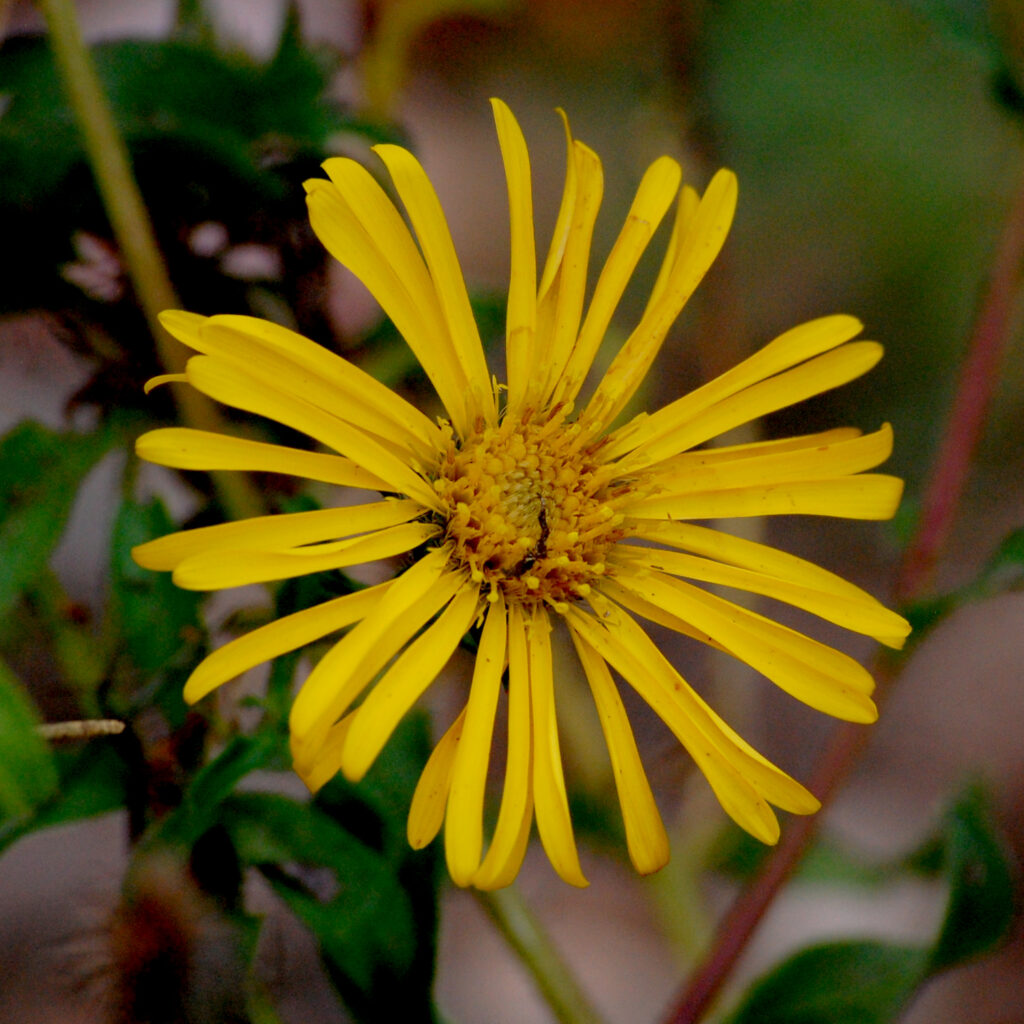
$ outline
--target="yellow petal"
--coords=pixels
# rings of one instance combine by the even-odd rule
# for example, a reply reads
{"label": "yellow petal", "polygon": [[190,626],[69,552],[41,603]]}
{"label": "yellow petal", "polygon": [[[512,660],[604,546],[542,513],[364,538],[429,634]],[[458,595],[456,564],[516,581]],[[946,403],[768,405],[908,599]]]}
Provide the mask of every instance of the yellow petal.
{"label": "yellow petal", "polygon": [[724,564],[710,559],[675,551],[621,544],[616,546],[610,560],[624,558],[631,562],[692,580],[739,589],[786,602],[850,630],[878,638],[889,639],[899,630],[909,631],[909,625],[899,616],[862,591],[853,597],[814,587],[776,576]]}
{"label": "yellow petal", "polygon": [[631,517],[654,519],[719,519],[735,517],[793,514],[829,516],[852,519],[885,520],[892,517],[899,505],[904,483],[898,478],[882,474],[859,474],[852,477],[780,484],[770,484],[742,489],[696,494],[671,495],[648,499],[622,508]]}
{"label": "yellow petal", "polygon": [[255,666],[313,642],[364,618],[383,598],[392,583],[387,582],[339,597],[275,620],[216,649],[197,666],[185,684],[184,697],[188,703],[195,703],[217,687]]}
{"label": "yellow petal", "polygon": [[421,165],[409,151],[395,145],[377,145],[374,150],[387,167],[415,230],[438,297],[450,341],[458,362],[466,374],[472,402],[471,420],[482,416],[487,423],[496,423],[497,413],[491,383],[478,330],[449,228],[436,193]]}
{"label": "yellow petal", "polygon": [[473,885],[484,890],[498,889],[511,883],[518,872],[528,843],[533,810],[532,767],[533,762],[529,662],[525,621],[520,606],[514,602],[508,606],[509,684],[508,733],[505,778],[499,816],[490,845],[479,869],[473,877]]}
{"label": "yellow petal", "polygon": [[892,429],[887,423],[878,432],[853,438],[821,443],[815,447],[783,451],[756,451],[748,458],[712,459],[704,461],[701,452],[688,452],[661,463],[652,469],[648,478],[654,485],[671,494],[698,493],[739,489],[762,485],[826,479],[851,475],[876,467],[890,456],[893,444]]}
{"label": "yellow petal", "polygon": [[188,366],[189,381],[200,391],[221,403],[266,417],[298,430],[349,458],[372,474],[387,482],[393,490],[417,499],[430,509],[437,506],[436,494],[415,470],[381,444],[352,425],[299,398],[285,393],[251,376],[240,368],[210,356],[197,356],[190,360]]}
{"label": "yellow petal", "polygon": [[345,540],[286,550],[216,549],[187,557],[174,569],[172,578],[177,586],[190,590],[214,590],[284,579],[371,562],[407,552],[437,535],[441,527],[432,524],[412,523],[392,527]]}
{"label": "yellow petal", "polygon": [[731,225],[737,198],[736,176],[728,170],[720,170],[713,178],[692,217],[687,220],[685,233],[679,239],[670,272],[660,284],[658,299],[648,307],[637,326],[610,365],[580,419],[593,434],[603,431],[626,405],[646,375],[670,328],[720,251]]}
{"label": "yellow petal", "polygon": [[564,373],[561,386],[554,396],[556,400],[574,401],[585,379],[621,298],[641,256],[676,195],[681,178],[681,170],[677,162],[668,157],[662,157],[652,163],[642,179],[624,225],[601,271],[577,341]]}
{"label": "yellow petal", "polygon": [[390,220],[369,228],[362,220],[360,214],[332,182],[315,179],[306,183],[308,208],[313,229],[329,252],[364,284],[385,311],[420,363],[461,434],[469,427],[465,409],[466,376],[458,362],[440,317],[438,301],[432,285],[423,286],[420,275],[405,275],[405,266],[397,263],[401,235],[389,232]]}
{"label": "yellow petal", "polygon": [[339,772],[344,745],[356,714],[352,711],[331,727],[314,761],[308,765],[297,762],[294,767],[296,772],[312,793],[316,793]]}
{"label": "yellow petal", "polygon": [[478,585],[466,583],[455,595],[436,621],[406,649],[373,688],[357,712],[355,725],[343,753],[342,770],[351,781],[359,781],[369,768],[401,719],[441,672],[473,622],[478,610],[479,590]]}
{"label": "yellow petal", "polygon": [[[848,341],[862,329],[861,323],[851,316],[835,315],[814,320],[791,329],[727,372],[648,416],[638,417],[613,433],[603,455],[609,459],[614,459],[639,446],[646,446],[696,419],[699,415],[756,384]],[[689,446],[680,444],[674,447],[670,444],[664,454],[649,458],[645,464],[678,452]],[[784,400],[777,408],[792,404],[799,399]],[[756,413],[737,422],[746,422],[764,413]],[[724,432],[716,429],[707,438]],[[828,383],[822,390],[836,386]]]}
{"label": "yellow petal", "polygon": [[416,502],[406,499],[387,499],[377,502],[297,513],[261,516],[173,533],[133,548],[133,557],[144,568],[159,571],[172,571],[185,559],[200,554],[236,549],[281,551],[286,548],[347,537],[404,523],[423,514],[422,507]]}
{"label": "yellow petal", "polygon": [[706,632],[725,648],[798,699],[822,712],[851,721],[872,722],[877,718],[877,710],[869,697],[875,686],[871,676],[855,659],[731,602],[655,571],[631,573],[623,570],[616,574],[617,583]]}
{"label": "yellow petal", "polygon": [[520,127],[508,107],[500,99],[491,101],[507,183],[510,217],[510,279],[506,323],[506,359],[509,411],[518,412],[525,400],[533,368],[536,325],[537,278],[529,154]]}
{"label": "yellow petal", "polygon": [[632,863],[640,874],[649,874],[662,868],[669,859],[669,843],[661,817],[655,802],[623,704],[605,662],[578,633],[570,630],[576,650],[593,693],[610,758],[625,829],[627,845]]}
{"label": "yellow petal", "polygon": [[330,727],[344,714],[376,675],[440,609],[448,603],[461,584],[461,576],[444,571],[447,553],[439,550],[427,554],[393,582],[386,601],[381,602],[357,625],[326,653],[307,678],[293,703],[289,720],[293,751],[297,765],[307,768],[314,763]]}
{"label": "yellow petal", "polygon": [[499,593],[497,602],[489,606],[481,635],[460,743],[456,752],[445,826],[445,848],[447,864],[453,881],[460,886],[469,886],[480,864],[483,845],[483,818],[485,791],[495,716],[506,659],[507,626],[505,604]]}
{"label": "yellow petal", "polygon": [[147,380],[144,385],[144,394],[148,395],[157,387],[170,383],[188,383],[188,376],[184,373],[170,373],[155,376]]}
{"label": "yellow petal", "polygon": [[453,769],[465,722],[466,712],[465,707],[435,747],[420,776],[411,802],[407,825],[407,839],[412,849],[422,849],[435,838],[444,820],[445,810],[451,784]]}
{"label": "yellow petal", "polygon": [[550,641],[550,623],[547,611],[542,608],[529,615],[527,637],[534,744],[533,783],[537,828],[544,848],[555,870],[563,880],[576,887],[586,887],[588,883],[582,872],[574,838],[564,778],[557,727]]}
{"label": "yellow petal", "polygon": [[377,490],[388,490],[388,484],[346,458],[338,455],[309,451],[184,427],[169,427],[150,431],[138,438],[135,446],[136,454],[146,461],[176,469],[195,470],[232,470],[281,474],[343,486]]}

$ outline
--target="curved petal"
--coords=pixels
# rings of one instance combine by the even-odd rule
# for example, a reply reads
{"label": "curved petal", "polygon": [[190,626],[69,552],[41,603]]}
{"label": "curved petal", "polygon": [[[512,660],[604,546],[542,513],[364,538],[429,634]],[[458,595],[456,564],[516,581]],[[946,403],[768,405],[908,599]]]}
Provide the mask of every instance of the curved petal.
{"label": "curved petal", "polygon": [[452,780],[456,755],[460,746],[467,710],[464,708],[436,745],[421,774],[412,798],[407,823],[407,839],[412,849],[422,849],[435,838],[443,823]]}

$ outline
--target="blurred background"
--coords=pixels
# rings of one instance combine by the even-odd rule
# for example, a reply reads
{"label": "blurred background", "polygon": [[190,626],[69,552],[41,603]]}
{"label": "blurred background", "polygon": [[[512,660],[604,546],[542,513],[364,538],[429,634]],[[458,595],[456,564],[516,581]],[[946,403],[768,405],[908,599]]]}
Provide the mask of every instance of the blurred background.
{"label": "blurred background", "polygon": [[[206,60],[178,64],[157,43],[200,37],[170,0],[88,0],[77,5],[90,42],[145,40],[155,45],[109,58],[142,190],[183,305],[198,312],[252,312],[289,323],[414,392],[422,386],[360,287],[325,259],[306,225],[301,183],[331,151],[368,157],[367,143],[398,138],[419,154],[443,201],[471,291],[498,322],[507,278],[507,212],[501,165],[487,98],[501,96],[520,119],[532,152],[538,245],[550,238],[565,172],[559,106],[605,165],[606,192],[595,240],[595,263],[608,252],[644,168],[662,152],[676,156],[699,189],[719,165],[738,172],[740,207],[725,251],[667,342],[644,401],[656,406],[724,369],[793,324],[835,311],[855,314],[887,357],[869,376],[764,423],[766,436],[847,423],[869,430],[891,421],[898,441],[889,468],[908,480],[905,506],[893,524],[810,521],[764,523],[761,536],[847,576],[888,601],[1010,206],[1024,186],[1024,6],[1014,0],[707,0],[298,0],[216,0],[205,5]],[[992,591],[954,610],[918,647],[897,682],[857,769],[823,824],[824,842],[842,851],[841,865],[804,873],[774,906],[732,985],[738,989],[785,953],[818,938],[866,936],[925,942],[942,919],[944,891],[934,877],[885,869],[925,842],[956,788],[971,776],[990,782],[995,814],[1018,854],[1024,849],[1024,594]],[[29,417],[54,430],[90,431],[115,407],[135,424],[163,399],[140,391],[157,366],[52,73],[36,42],[45,24],[30,3],[8,3],[0,63],[0,216],[8,254],[0,281],[0,429]],[[588,768],[586,726],[567,745],[581,804],[592,795],[597,824],[584,860],[593,885],[583,893],[560,884],[542,858],[529,856],[521,887],[608,1021],[657,1021],[736,883],[728,871],[699,871],[723,827],[666,731],[631,707],[673,842],[673,862],[659,876],[639,880],[600,837],[602,770]],[[102,1021],[103,932],[129,855],[121,812],[27,834],[0,856],[0,1020],[14,1024]],[[936,594],[971,586],[1000,542],[1024,520],[1024,351],[1016,312],[989,417],[954,534],[937,570]],[[441,904],[436,995],[445,1020],[501,1024],[552,1019],[473,897],[447,888]],[[60,611],[84,636],[101,630],[125,451],[94,452],[67,490],[68,525],[47,563],[62,592]],[[834,724],[703,651],[680,647],[672,657],[752,743],[799,778],[806,778]],[[995,955],[932,981],[901,1020],[987,1024],[1023,1022],[1024,946],[1017,937]],[[282,1020],[313,1023],[347,1019],[317,962],[312,937],[266,892],[257,892],[273,922],[260,953]],[[48,719],[78,715],[66,649],[37,644],[40,603],[31,591],[5,605],[4,655]],[[202,483],[145,479],[181,521],[205,501]],[[658,240],[617,320],[627,331],[657,268]],[[868,660],[871,648],[817,627],[814,634]]]}

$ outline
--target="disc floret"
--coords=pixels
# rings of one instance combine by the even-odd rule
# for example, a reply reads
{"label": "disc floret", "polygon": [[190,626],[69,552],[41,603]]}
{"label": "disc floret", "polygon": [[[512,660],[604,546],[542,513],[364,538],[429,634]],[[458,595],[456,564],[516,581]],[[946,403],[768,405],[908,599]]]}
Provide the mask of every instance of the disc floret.
{"label": "disc floret", "polygon": [[500,591],[507,601],[544,602],[559,612],[567,609],[569,602],[588,595],[592,582],[605,573],[607,548],[622,537],[622,516],[609,505],[608,473],[590,448],[581,447],[579,428],[557,415],[540,424],[520,418],[507,418],[498,426],[484,428],[461,441],[452,440],[443,454],[434,486],[443,503],[446,538],[452,545],[452,559],[469,573],[493,602]]}

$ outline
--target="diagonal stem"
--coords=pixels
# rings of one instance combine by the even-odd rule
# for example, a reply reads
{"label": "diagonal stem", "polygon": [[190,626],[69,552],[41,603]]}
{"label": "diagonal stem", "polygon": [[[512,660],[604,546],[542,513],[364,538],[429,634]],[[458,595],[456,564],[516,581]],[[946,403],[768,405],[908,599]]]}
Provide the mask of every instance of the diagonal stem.
{"label": "diagonal stem", "polygon": [[[935,456],[917,530],[908,547],[897,576],[895,591],[904,602],[920,597],[930,585],[935,565],[953,526],[998,377],[999,364],[1011,332],[1014,301],[1018,295],[1024,261],[1024,175],[1011,204],[985,292],[963,362],[945,433]],[[769,907],[796,868],[814,836],[822,812],[790,821],[784,836],[755,877],[723,918],[708,956],[699,964],[667,1015],[664,1024],[695,1024],[705,1016]],[[847,776],[867,742],[869,731],[859,724],[838,724],[816,767],[808,787],[826,806]],[[875,672],[881,698],[887,693],[897,663],[890,657],[879,659]]]}
{"label": "diagonal stem", "polygon": [[[136,295],[154,337],[161,362],[170,373],[182,373],[188,357],[188,350],[164,330],[157,317],[163,310],[181,307],[160,254],[150,219],[133,174],[127,146],[118,129],[82,33],[74,0],[37,0],[47,23],[54,59],[72,107],[96,184]],[[240,474],[210,473],[222,502],[234,518],[243,518],[261,512],[262,502],[247,478]],[[216,407],[191,387],[175,389],[181,418],[189,426],[217,431],[222,423]]]}

